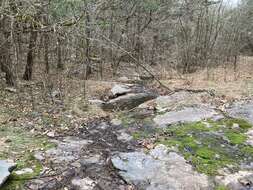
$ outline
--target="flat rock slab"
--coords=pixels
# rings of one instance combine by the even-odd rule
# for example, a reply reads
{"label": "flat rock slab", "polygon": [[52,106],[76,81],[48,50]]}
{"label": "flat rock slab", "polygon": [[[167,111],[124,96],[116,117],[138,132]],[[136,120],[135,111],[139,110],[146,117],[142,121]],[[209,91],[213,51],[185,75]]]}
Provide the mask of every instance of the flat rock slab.
{"label": "flat rock slab", "polygon": [[204,119],[212,118],[216,120],[217,119],[223,118],[223,116],[219,114],[214,110],[210,108],[202,106],[198,106],[200,107],[186,107],[181,110],[168,112],[162,115],[159,115],[154,118],[154,122],[158,125],[162,127],[164,127],[167,125],[175,124],[180,123],[192,122],[196,122],[200,121]]}
{"label": "flat rock slab", "polygon": [[151,190],[205,190],[210,189],[210,185],[208,181],[208,177],[202,174],[197,173],[193,170],[191,165],[186,163],[186,160],[181,156],[174,152],[168,152],[168,149],[163,145],[158,145],[155,149],[151,150],[149,154],[146,154],[143,152],[119,153],[112,158],[112,162],[115,168],[119,169],[121,171],[119,173],[127,182],[135,184],[138,188],[142,189]]}
{"label": "flat rock slab", "polygon": [[220,184],[227,187],[228,189],[233,190],[253,190],[253,175],[252,171],[239,171],[239,172],[232,174],[228,174],[224,176],[220,176],[216,177],[216,182]]}
{"label": "flat rock slab", "polygon": [[72,183],[74,186],[79,188],[79,190],[93,190],[93,189],[96,185],[95,181],[91,180],[93,179],[88,178],[80,179],[76,178],[72,180]]}
{"label": "flat rock slab", "polygon": [[93,142],[89,140],[80,139],[76,137],[74,137],[68,136],[70,137],[66,137],[60,141],[58,140],[52,141],[57,144],[57,147],[47,150],[45,153],[41,154],[37,153],[36,156],[36,157],[41,158],[38,160],[42,160],[44,159],[49,160],[54,163],[70,163],[74,161],[78,158],[82,148]]}
{"label": "flat rock slab", "polygon": [[253,124],[253,101],[249,101],[251,102],[238,102],[234,104],[228,109],[227,108],[227,112],[230,117],[237,118],[245,119],[246,120],[252,124]]}
{"label": "flat rock slab", "polygon": [[8,178],[10,174],[10,173],[16,166],[16,164],[12,162],[4,160],[0,160],[0,188],[3,185]]}
{"label": "flat rock slab", "polygon": [[105,110],[115,110],[119,109],[120,110],[131,109],[136,107],[146,101],[156,98],[156,95],[152,93],[128,93],[130,94],[123,95],[109,101],[104,103],[102,108]]}
{"label": "flat rock slab", "polygon": [[200,93],[193,93],[186,91],[181,91],[179,92],[175,92],[174,94],[165,96],[160,96],[155,99],[148,102],[146,102],[140,105],[139,108],[146,108],[151,106],[155,107],[156,110],[160,111],[169,110],[173,110],[179,107],[189,107],[198,104],[203,104],[207,98],[209,101],[211,98],[209,94],[204,92]]}

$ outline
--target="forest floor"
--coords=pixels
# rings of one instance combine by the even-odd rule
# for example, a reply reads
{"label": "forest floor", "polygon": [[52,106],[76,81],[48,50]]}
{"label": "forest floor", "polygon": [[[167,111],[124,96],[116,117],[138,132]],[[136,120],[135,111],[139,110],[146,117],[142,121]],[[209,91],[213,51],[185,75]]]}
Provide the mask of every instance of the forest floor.
{"label": "forest floor", "polygon": [[[106,111],[100,106],[99,100],[107,102],[128,95],[124,93],[113,96],[111,90],[116,85],[120,85],[124,90],[125,84],[121,80],[107,81],[87,81],[85,89],[86,99],[84,100],[83,81],[78,79],[69,79],[57,76],[52,86],[49,81],[44,83],[39,79],[34,82],[21,82],[19,89],[10,89],[1,84],[0,99],[0,159],[14,160],[18,165],[4,186],[0,187],[4,190],[38,189],[61,189],[65,190],[78,189],[84,190],[95,189],[115,190],[152,189],[215,189],[219,190],[230,189],[251,189],[253,182],[252,177],[253,149],[250,144],[253,108],[252,96],[253,92],[253,78],[252,71],[243,64],[238,67],[238,73],[234,75],[233,70],[229,70],[226,79],[222,77],[224,72],[222,68],[212,70],[212,80],[206,80],[206,72],[202,72],[183,76],[176,79],[165,79],[161,81],[172,89],[179,91],[169,95],[165,90],[152,83],[145,85],[132,83],[128,88],[133,89],[137,86],[136,94],[142,93],[155,94],[157,98],[150,101],[143,101],[139,108],[124,110],[119,109]],[[135,101],[129,98],[128,102]],[[192,184],[187,183],[191,180]]]}

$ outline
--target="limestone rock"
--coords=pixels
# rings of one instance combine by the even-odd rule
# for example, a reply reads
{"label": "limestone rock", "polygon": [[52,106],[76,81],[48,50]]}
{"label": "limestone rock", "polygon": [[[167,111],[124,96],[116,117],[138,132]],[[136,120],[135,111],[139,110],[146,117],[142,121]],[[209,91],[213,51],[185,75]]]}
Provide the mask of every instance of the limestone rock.
{"label": "limestone rock", "polygon": [[20,170],[14,172],[15,174],[20,175],[26,174],[33,173],[33,169],[29,168],[24,168]]}
{"label": "limestone rock", "polygon": [[158,125],[162,127],[173,124],[189,122],[196,122],[200,121],[204,119],[213,118],[217,119],[223,117],[220,115],[214,110],[213,109],[202,106],[197,106],[199,107],[186,107],[181,110],[168,112],[162,115],[159,115],[154,118],[154,122]]}
{"label": "limestone rock", "polygon": [[93,190],[93,188],[94,188],[96,184],[95,181],[91,180],[93,179],[88,178],[80,179],[76,178],[71,181],[73,185],[79,188],[79,190]]}
{"label": "limestone rock", "polygon": [[132,136],[123,131],[119,133],[121,134],[117,136],[117,138],[119,141],[126,142],[130,141],[134,138]]}
{"label": "limestone rock", "polygon": [[120,119],[112,119],[111,122],[112,125],[119,126],[123,123],[122,122]]}
{"label": "limestone rock", "polygon": [[238,102],[234,104],[228,109],[227,110],[228,115],[231,117],[244,119],[251,123],[252,125],[253,123],[253,101],[248,101],[250,102]]}
{"label": "limestone rock", "polygon": [[127,181],[136,185],[141,189],[152,190],[205,190],[209,189],[210,185],[208,181],[208,177],[202,174],[199,174],[193,170],[190,164],[186,163],[186,160],[181,156],[174,152],[169,152],[167,148],[162,145],[158,145],[155,149],[151,150],[149,154],[142,152],[120,153],[112,158],[112,162],[115,168],[120,170],[119,174]]}
{"label": "limestone rock", "polygon": [[79,155],[83,147],[86,146],[92,142],[92,141],[80,139],[76,137],[66,137],[62,140],[60,141],[56,140],[52,142],[54,142],[58,145],[56,146],[58,147],[47,150],[44,155],[46,159],[47,159],[53,162],[54,163],[60,163],[64,162],[69,163],[75,160]]}
{"label": "limestone rock", "polygon": [[114,96],[118,96],[129,93],[130,91],[131,93],[131,89],[128,89],[130,88],[126,85],[122,85],[116,84],[111,90],[111,91]]}
{"label": "limestone rock", "polygon": [[156,97],[156,95],[152,93],[128,93],[130,94],[123,95],[111,100],[107,102],[103,105],[103,109],[108,110],[114,110],[120,109],[118,110],[130,109],[134,108],[146,101],[150,100]]}
{"label": "limestone rock", "polygon": [[144,103],[144,104],[139,106],[140,108],[144,108],[149,107],[149,104],[153,104],[151,105],[154,106],[156,110],[160,111],[173,110],[180,107],[189,107],[197,104],[198,105],[203,104],[204,100],[204,96],[205,98],[209,98],[210,95],[206,93],[193,93],[185,91],[180,91],[170,95],[164,96],[160,96],[156,98],[153,102]]}
{"label": "limestone rock", "polygon": [[239,171],[239,172],[231,174],[230,174],[223,176],[218,176],[216,177],[216,181],[220,184],[225,186],[231,190],[252,190],[253,188],[253,173],[249,171]]}
{"label": "limestone rock", "polygon": [[11,161],[1,160],[0,161],[0,187],[2,186],[9,176],[11,171],[16,167],[16,164]]}

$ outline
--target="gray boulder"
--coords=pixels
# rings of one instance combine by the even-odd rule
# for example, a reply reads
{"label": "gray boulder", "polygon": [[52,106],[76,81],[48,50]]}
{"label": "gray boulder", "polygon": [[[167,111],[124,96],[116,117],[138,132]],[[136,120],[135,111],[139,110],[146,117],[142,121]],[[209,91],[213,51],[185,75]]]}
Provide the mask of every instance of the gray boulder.
{"label": "gray boulder", "polygon": [[8,178],[10,174],[10,173],[16,166],[17,165],[13,162],[4,160],[0,160],[0,188],[3,185]]}
{"label": "gray boulder", "polygon": [[250,102],[238,102],[234,104],[228,109],[227,108],[227,112],[230,117],[237,118],[241,118],[246,120],[252,124],[253,124],[253,101],[248,101]]}
{"label": "gray boulder", "polygon": [[119,169],[121,171],[119,173],[127,182],[135,184],[138,188],[142,189],[151,190],[204,190],[211,189],[208,181],[208,177],[202,174],[197,173],[192,169],[191,165],[187,163],[185,159],[181,156],[174,152],[169,152],[167,148],[163,145],[158,145],[155,149],[151,150],[147,155],[143,152],[120,153],[112,158],[112,162],[115,168]]}
{"label": "gray boulder", "polygon": [[131,109],[136,107],[146,101],[156,98],[156,95],[152,93],[128,93],[130,94],[123,95],[118,97],[114,99],[109,100],[109,101],[104,103],[103,105],[103,109],[106,110],[122,110]]}
{"label": "gray boulder", "polygon": [[222,176],[217,176],[216,179],[215,179],[218,184],[225,186],[229,189],[232,190],[253,190],[253,175],[252,171],[248,171],[244,170],[246,171],[240,171],[236,173],[230,174],[226,174]]}
{"label": "gray boulder", "polygon": [[199,107],[186,107],[178,111],[174,111],[168,112],[162,115],[158,115],[154,118],[154,122],[158,125],[162,127],[164,127],[167,125],[175,124],[180,123],[192,122],[196,122],[200,121],[204,119],[212,118],[216,120],[222,118],[223,116],[218,114],[216,111],[210,108],[202,106],[197,106]]}
{"label": "gray boulder", "polygon": [[121,85],[118,84],[114,85],[115,86],[111,89],[111,93],[115,96],[118,96],[129,93],[130,91],[131,93],[131,89],[126,85]]}

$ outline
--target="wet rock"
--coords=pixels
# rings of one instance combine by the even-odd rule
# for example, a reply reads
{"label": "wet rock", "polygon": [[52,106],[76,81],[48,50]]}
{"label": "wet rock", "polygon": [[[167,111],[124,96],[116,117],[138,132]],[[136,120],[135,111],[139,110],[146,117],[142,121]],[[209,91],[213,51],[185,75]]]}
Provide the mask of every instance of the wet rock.
{"label": "wet rock", "polygon": [[223,185],[230,189],[231,190],[252,190],[253,188],[253,173],[249,171],[240,171],[238,172],[233,174],[229,174],[222,176],[218,176],[216,177],[216,181],[221,185]]}
{"label": "wet rock", "polygon": [[252,124],[253,124],[253,101],[249,101],[251,102],[238,102],[234,104],[228,109],[227,110],[228,115],[231,117],[237,118],[241,118],[246,120]]}
{"label": "wet rock", "polygon": [[118,96],[126,94],[132,91],[130,90],[132,89],[128,89],[130,88],[126,85],[123,85],[117,84],[111,89],[111,91],[114,96]]}
{"label": "wet rock", "polygon": [[174,152],[169,152],[167,148],[162,145],[158,145],[155,149],[151,150],[149,154],[142,152],[120,153],[112,158],[112,162],[115,168],[120,170],[119,174],[127,181],[136,185],[139,189],[154,190],[198,190],[202,190],[209,189],[209,184],[207,176],[199,174],[192,169],[191,165],[187,164],[185,159],[181,156]]}
{"label": "wet rock", "polygon": [[130,94],[123,95],[111,100],[110,100],[104,104],[102,108],[105,110],[115,110],[119,109],[120,110],[131,109],[136,107],[144,102],[152,99],[156,97],[156,95],[152,93],[128,93]]}
{"label": "wet rock", "polygon": [[2,186],[9,176],[11,171],[16,167],[16,164],[13,162],[12,161],[0,160],[0,187]]}
{"label": "wet rock", "polygon": [[200,121],[204,119],[212,118],[219,119],[223,117],[220,115],[214,110],[210,108],[202,106],[197,106],[199,107],[186,107],[181,110],[168,112],[162,115],[159,115],[154,118],[154,122],[158,125],[162,127],[173,124],[179,123],[192,122],[196,122]]}
{"label": "wet rock", "polygon": [[15,174],[20,175],[26,174],[33,173],[33,169],[29,168],[24,168],[20,170],[14,172]]}
{"label": "wet rock", "polygon": [[91,180],[93,179],[88,178],[80,179],[76,178],[71,181],[73,183],[71,184],[79,188],[79,190],[93,190],[93,189],[96,185],[95,181]]}

